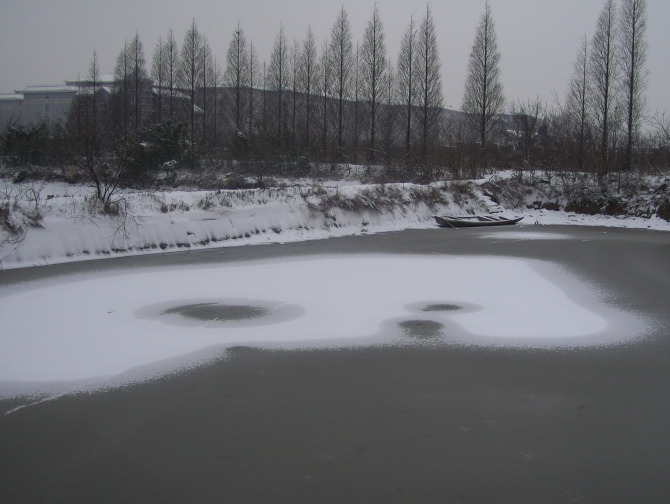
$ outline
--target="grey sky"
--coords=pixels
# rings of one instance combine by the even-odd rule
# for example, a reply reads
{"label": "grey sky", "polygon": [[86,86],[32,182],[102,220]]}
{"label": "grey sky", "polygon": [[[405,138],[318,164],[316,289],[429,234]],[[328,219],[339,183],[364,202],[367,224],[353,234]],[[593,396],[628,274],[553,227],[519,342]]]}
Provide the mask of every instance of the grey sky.
{"label": "grey sky", "polygon": [[[268,59],[281,22],[288,37],[302,40],[310,24],[319,42],[327,38],[341,6],[348,11],[355,39],[360,40],[375,3],[371,0],[45,0],[0,0],[0,92],[10,92],[30,84],[59,83],[86,73],[94,49],[97,53],[103,73],[111,72],[117,55],[126,40],[139,33],[149,63],[156,43],[171,27],[180,43],[193,18],[206,36],[219,62],[223,63],[231,36],[239,20],[246,35],[254,42],[261,60]],[[572,66],[581,37],[592,34],[604,0],[490,0],[502,56],[501,69],[505,94],[509,101],[538,97],[550,101],[556,95],[562,97],[572,71]],[[433,0],[431,4],[439,42],[445,105],[457,109],[461,105],[468,58],[478,22],[486,0]],[[650,72],[648,95],[649,112],[660,110],[670,111],[670,67],[667,53],[670,48],[670,0],[648,0],[648,68]],[[426,9],[425,0],[377,0],[385,30],[388,54],[396,60],[401,37],[411,16],[419,22]]]}

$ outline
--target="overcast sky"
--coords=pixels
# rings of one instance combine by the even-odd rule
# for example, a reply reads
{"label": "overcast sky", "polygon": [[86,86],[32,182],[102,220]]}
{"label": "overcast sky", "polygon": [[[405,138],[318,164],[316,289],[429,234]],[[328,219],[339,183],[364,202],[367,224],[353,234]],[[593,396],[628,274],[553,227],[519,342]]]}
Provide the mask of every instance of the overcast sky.
{"label": "overcast sky", "polygon": [[[319,43],[328,36],[341,6],[348,12],[355,40],[360,40],[374,7],[374,0],[4,0],[0,0],[0,94],[34,84],[57,83],[86,74],[93,51],[97,51],[102,73],[112,73],[116,57],[126,41],[139,32],[149,64],[158,38],[172,28],[180,44],[193,18],[207,38],[217,59],[223,63],[229,43],[238,21],[248,38],[254,42],[261,60],[269,60],[273,42],[282,23],[288,37],[302,40],[310,25]],[[581,37],[592,34],[604,0],[490,0],[502,56],[501,67],[503,86],[508,103],[538,97],[549,101],[564,94]],[[439,43],[445,106],[460,109],[469,55],[479,19],[484,9],[485,0],[432,0],[431,4]],[[648,0],[648,68],[650,72],[648,95],[649,113],[658,110],[670,111],[670,68],[668,54],[670,50],[670,0]],[[388,54],[396,61],[401,38],[411,16],[420,21],[428,4],[422,0],[377,0],[385,31]]]}

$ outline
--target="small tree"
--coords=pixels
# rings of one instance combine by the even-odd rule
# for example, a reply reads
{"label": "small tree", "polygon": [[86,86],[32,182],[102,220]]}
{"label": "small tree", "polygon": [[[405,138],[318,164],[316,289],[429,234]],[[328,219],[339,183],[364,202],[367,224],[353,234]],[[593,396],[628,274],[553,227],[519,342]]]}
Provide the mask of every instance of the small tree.
{"label": "small tree", "polygon": [[534,168],[533,163],[532,154],[538,143],[539,131],[545,120],[545,115],[546,107],[539,98],[524,101],[520,101],[512,107],[512,115],[517,137],[517,143],[523,154],[523,160],[524,164],[531,168]]}
{"label": "small tree", "polygon": [[112,212],[117,209],[112,199],[118,187],[121,177],[123,164],[105,155],[109,145],[109,116],[105,101],[102,97],[100,83],[99,64],[94,51],[86,80],[80,80],[80,88],[77,96],[70,110],[70,115],[68,119],[68,130],[72,149],[75,154],[78,167],[94,184],[96,198],[102,203],[104,212]]}

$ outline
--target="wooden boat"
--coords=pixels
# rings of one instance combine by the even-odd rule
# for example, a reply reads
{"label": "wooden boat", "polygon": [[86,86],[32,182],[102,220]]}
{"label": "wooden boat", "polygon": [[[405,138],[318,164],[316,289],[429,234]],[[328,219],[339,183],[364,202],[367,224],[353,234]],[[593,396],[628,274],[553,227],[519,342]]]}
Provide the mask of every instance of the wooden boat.
{"label": "wooden boat", "polygon": [[466,216],[460,217],[456,216],[447,216],[443,217],[439,216],[434,216],[434,218],[440,227],[451,228],[474,227],[484,227],[493,226],[514,225],[524,218],[522,217],[508,219],[503,217],[485,216]]}

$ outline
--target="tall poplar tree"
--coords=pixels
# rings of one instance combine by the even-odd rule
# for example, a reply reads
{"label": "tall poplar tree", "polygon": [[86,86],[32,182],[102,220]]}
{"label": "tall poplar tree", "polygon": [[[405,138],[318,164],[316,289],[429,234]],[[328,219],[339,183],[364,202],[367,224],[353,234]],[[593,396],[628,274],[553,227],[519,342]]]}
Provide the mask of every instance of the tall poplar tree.
{"label": "tall poplar tree", "polygon": [[476,32],[475,39],[470,56],[462,109],[466,113],[472,127],[477,131],[481,148],[481,154],[485,153],[487,143],[496,121],[496,116],[502,112],[505,103],[500,76],[499,64],[501,57],[498,48],[494,22],[491,13],[490,6],[487,1],[485,12],[482,16]]}
{"label": "tall poplar tree", "polygon": [[589,133],[589,80],[588,63],[589,59],[588,40],[585,35],[579,47],[576,60],[574,64],[572,77],[569,84],[566,106],[571,136],[576,141],[577,147],[577,168],[580,172],[584,170],[584,166],[587,137]]}
{"label": "tall poplar tree", "polygon": [[164,106],[163,104],[164,90],[167,74],[167,69],[166,44],[162,37],[160,37],[153,53],[151,75],[154,81],[157,98],[157,119],[159,123],[162,122],[162,114]]}
{"label": "tall poplar tree", "polygon": [[245,89],[249,84],[249,53],[247,46],[246,38],[238,22],[237,28],[234,33],[228,49],[226,61],[226,69],[224,75],[224,81],[226,86],[232,89],[233,95],[232,100],[233,116],[235,120],[235,124],[236,132],[242,131],[242,125],[245,102]]}
{"label": "tall poplar tree", "polygon": [[403,114],[405,134],[405,147],[406,155],[409,156],[411,150],[413,109],[416,105],[417,101],[417,75],[415,62],[416,58],[417,30],[412,16],[402,39],[401,44],[396,71],[397,92],[400,100],[403,106]]}
{"label": "tall poplar tree", "polygon": [[362,95],[368,106],[369,144],[369,158],[374,160],[376,148],[376,138],[380,113],[380,106],[386,85],[387,73],[387,64],[384,32],[377,5],[375,4],[373,15],[365,30],[361,52]]}
{"label": "tall poplar tree", "polygon": [[330,55],[329,62],[332,67],[331,73],[333,82],[333,89],[337,102],[337,144],[340,156],[342,154],[344,146],[344,128],[345,104],[350,98],[352,85],[353,69],[353,48],[350,24],[347,13],[342,7],[339,15],[332,28],[330,44]]}
{"label": "tall poplar tree", "polygon": [[328,42],[324,42],[320,58],[319,90],[321,97],[322,143],[322,153],[325,158],[328,153],[328,123],[329,125],[328,105],[333,85],[333,71],[331,51]]}
{"label": "tall poplar tree", "polygon": [[647,73],[646,69],[647,43],[645,36],[647,25],[647,0],[623,0],[621,10],[620,31],[621,35],[620,40],[621,62],[623,77],[623,89],[626,135],[625,168],[631,170],[633,162],[633,148],[639,136],[640,122],[644,112],[646,102],[644,93],[647,87]]}
{"label": "tall poplar tree", "polygon": [[600,164],[598,170],[599,181],[602,183],[610,170],[610,151],[613,128],[615,124],[616,84],[619,73],[619,60],[616,48],[616,38],[617,24],[616,5],[614,0],[606,0],[596,24],[596,30],[593,38],[589,64],[589,68],[592,94],[593,115],[599,136],[600,158]]}
{"label": "tall poplar tree", "polygon": [[191,142],[195,143],[195,134],[196,126],[195,119],[197,103],[196,102],[197,91],[201,87],[203,80],[203,37],[198,28],[194,19],[186,34],[182,45],[179,62],[179,86],[186,91],[189,101],[189,114],[190,136]]}
{"label": "tall poplar tree", "polygon": [[419,113],[421,138],[422,160],[426,163],[430,143],[435,142],[439,135],[439,120],[443,103],[440,61],[437,41],[433,18],[430,6],[427,6],[425,16],[419,28],[416,55],[416,61]]}
{"label": "tall poplar tree", "polygon": [[273,92],[275,118],[277,129],[277,136],[280,142],[282,142],[285,134],[285,119],[284,115],[285,101],[285,94],[287,90],[289,82],[289,48],[283,27],[284,26],[280,26],[280,30],[275,40],[268,70],[268,76],[269,86]]}
{"label": "tall poplar tree", "polygon": [[169,105],[169,118],[173,120],[175,113],[175,89],[178,80],[179,58],[179,49],[177,41],[171,28],[165,42],[166,74],[166,84],[168,89]]}
{"label": "tall poplar tree", "polygon": [[311,144],[311,130],[313,111],[313,95],[317,87],[318,62],[316,44],[314,36],[310,26],[303,42],[299,60],[298,79],[298,89],[304,96],[304,120],[303,145],[306,150]]}

